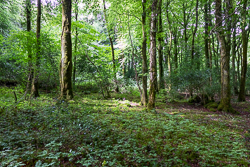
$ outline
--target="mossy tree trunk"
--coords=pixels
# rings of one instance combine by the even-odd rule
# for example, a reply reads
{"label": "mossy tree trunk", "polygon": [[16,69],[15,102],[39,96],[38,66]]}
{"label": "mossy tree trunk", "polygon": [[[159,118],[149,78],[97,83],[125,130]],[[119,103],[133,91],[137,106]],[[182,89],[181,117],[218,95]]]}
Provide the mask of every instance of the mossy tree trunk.
{"label": "mossy tree trunk", "polygon": [[157,75],[156,70],[157,72],[156,65],[156,39],[157,25],[157,6],[158,0],[153,0],[151,8],[151,17],[150,34],[150,84],[149,95],[148,110],[151,110],[155,108],[155,99],[157,86],[156,82],[157,78]]}
{"label": "mossy tree trunk", "polygon": [[248,39],[248,34],[246,30],[246,25],[247,27],[246,20],[246,12],[247,0],[244,0],[243,4],[242,15],[242,43],[243,53],[242,62],[241,75],[240,86],[240,90],[239,94],[238,101],[246,101],[245,96],[245,88],[246,80],[247,64],[247,55]]}
{"label": "mossy tree trunk", "polygon": [[162,17],[162,0],[159,0],[158,5],[158,29],[159,27],[158,35],[159,33],[158,42],[158,54],[159,60],[158,58],[159,68],[159,76],[158,89],[161,90],[159,89],[164,89],[165,85],[164,87],[164,77],[163,60],[163,45],[162,47],[163,39],[163,34]]}
{"label": "mossy tree trunk", "polygon": [[72,50],[71,31],[71,12],[72,4],[71,0],[63,0],[62,3],[62,27],[61,46],[61,55],[60,70],[61,98],[66,99],[71,99],[73,98],[72,81]]}
{"label": "mossy tree trunk", "polygon": [[147,45],[147,39],[145,25],[146,27],[146,0],[142,0],[142,7],[143,11],[142,16],[142,75],[143,73],[142,80],[142,88],[143,86],[141,101],[142,105],[146,107],[148,102],[147,85],[147,74],[148,72],[147,57],[146,49]]}
{"label": "mossy tree trunk", "polygon": [[39,84],[38,80],[39,78],[40,62],[40,55],[41,51],[39,50],[41,50],[40,41],[41,23],[41,0],[37,0],[38,9],[37,10],[37,25],[36,34],[37,44],[36,61],[36,67],[34,71],[34,74],[32,86],[32,93],[35,98],[38,97],[39,97],[39,90],[38,92]]}
{"label": "mossy tree trunk", "polygon": [[230,85],[229,66],[229,62],[230,56],[227,51],[225,36],[225,34],[222,25],[222,15],[221,4],[221,0],[216,0],[215,3],[215,10],[216,24],[217,36],[220,44],[221,64],[221,99],[220,103],[218,107],[218,110],[221,110],[227,112],[235,112],[231,106],[230,100],[231,102],[230,91]]}

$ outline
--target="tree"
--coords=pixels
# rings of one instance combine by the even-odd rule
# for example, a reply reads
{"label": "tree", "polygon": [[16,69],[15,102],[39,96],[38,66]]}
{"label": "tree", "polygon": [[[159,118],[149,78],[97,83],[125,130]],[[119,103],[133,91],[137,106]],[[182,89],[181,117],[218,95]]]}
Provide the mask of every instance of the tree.
{"label": "tree", "polygon": [[247,14],[246,8],[247,4],[247,0],[245,0],[243,1],[242,18],[242,42],[243,54],[241,74],[240,86],[240,90],[238,100],[241,101],[245,101],[245,90],[246,80],[247,64],[247,54],[248,38],[248,34],[246,28],[246,12]]}
{"label": "tree", "polygon": [[38,97],[39,97],[39,93],[38,89],[39,85],[38,81],[40,64],[40,39],[41,23],[41,0],[37,0],[38,9],[37,10],[37,25],[36,34],[37,44],[36,61],[36,69],[34,71],[34,75],[32,85],[32,91],[31,95],[33,94],[35,98]]}
{"label": "tree", "polygon": [[62,3],[62,25],[61,44],[61,52],[60,71],[60,80],[61,94],[61,98],[71,99],[73,98],[72,81],[72,50],[71,31],[71,16],[72,4],[71,0],[63,0]]}
{"label": "tree", "polygon": [[158,48],[159,64],[159,79],[158,88],[159,90],[164,88],[164,81],[163,76],[164,78],[163,60],[163,45],[162,47],[163,40],[162,33],[163,33],[162,16],[162,0],[159,0],[158,8],[159,26],[158,24],[159,30],[158,44]]}
{"label": "tree", "polygon": [[103,0],[104,15],[107,28],[109,40],[110,40],[110,43],[112,55],[113,67],[114,78],[116,86],[115,91],[118,92],[119,92],[119,89],[117,84],[116,69],[115,56],[114,49],[113,40],[110,33],[111,29],[110,31],[108,24],[108,20],[106,11],[105,0]]}
{"label": "tree", "polygon": [[153,110],[151,109],[155,108],[155,99],[157,87],[156,81],[157,83],[157,75],[156,70],[157,72],[156,65],[156,43],[157,21],[157,6],[158,0],[153,0],[151,8],[151,16],[150,33],[150,84],[149,95],[148,110]]}
{"label": "tree", "polygon": [[[73,70],[73,86],[75,86],[76,74],[76,67],[77,61],[76,63],[77,51],[77,44],[78,40],[77,42],[78,34],[78,29],[76,26],[75,31],[75,52],[74,61],[73,65],[74,63]],[[75,0],[75,20],[77,23],[78,19],[78,0]]]}
{"label": "tree", "polygon": [[[26,87],[25,97],[26,99],[26,94],[31,91],[31,89],[33,78],[33,73],[34,71],[32,65],[32,60],[31,47],[28,47],[28,65],[29,69],[27,70],[29,70],[28,79]],[[31,30],[31,4],[30,0],[26,0],[26,13],[27,27],[27,31],[30,32]],[[30,41],[29,35],[27,38],[27,46]]]}
{"label": "tree", "polygon": [[147,45],[146,28],[145,29],[146,23],[146,9],[145,11],[146,0],[142,0],[142,10],[143,8],[142,17],[142,76],[142,85],[143,83],[142,97],[141,101],[142,105],[147,106],[148,101],[147,88],[147,75],[148,71],[147,60],[147,53],[146,49]]}
{"label": "tree", "polygon": [[217,35],[220,46],[221,64],[221,99],[218,109],[227,112],[235,112],[231,105],[230,100],[231,102],[230,91],[230,85],[229,66],[229,62],[230,56],[228,53],[226,44],[225,35],[222,25],[222,15],[221,4],[221,0],[215,0],[215,9],[216,25]]}

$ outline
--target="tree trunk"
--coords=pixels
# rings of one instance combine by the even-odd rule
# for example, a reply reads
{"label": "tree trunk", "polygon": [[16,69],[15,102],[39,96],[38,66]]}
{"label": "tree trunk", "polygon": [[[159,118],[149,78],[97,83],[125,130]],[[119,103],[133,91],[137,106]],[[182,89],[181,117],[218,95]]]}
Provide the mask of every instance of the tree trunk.
{"label": "tree trunk", "polygon": [[147,55],[146,50],[147,44],[146,29],[145,31],[146,21],[146,10],[145,12],[146,4],[146,0],[142,0],[142,6],[143,10],[142,17],[142,34],[143,38],[142,45],[142,75],[143,73],[142,80],[142,87],[143,85],[142,96],[141,101],[142,105],[146,107],[148,102],[147,87],[147,75],[148,71],[147,60]]}
{"label": "tree trunk", "polygon": [[106,23],[108,34],[111,47],[112,56],[113,66],[113,70],[115,83],[116,89],[115,87],[115,92],[119,92],[118,84],[117,84],[116,69],[115,56],[114,51],[114,47],[112,38],[110,33],[111,29],[110,31],[108,25],[108,20],[106,12],[105,0],[103,0],[104,10],[105,21]]}
{"label": "tree trunk", "polygon": [[158,59],[159,67],[159,80],[158,87],[159,91],[160,89],[164,89],[164,77],[163,60],[163,50],[162,52],[163,48],[162,45],[163,41],[162,32],[163,34],[162,19],[162,0],[159,0],[158,9],[159,25],[159,29],[158,46],[158,51],[159,61]]}
{"label": "tree trunk", "polygon": [[72,81],[72,50],[71,31],[71,10],[72,6],[71,0],[63,0],[62,3],[62,27],[61,46],[61,55],[60,74],[61,94],[61,98],[65,99],[71,99],[73,98]]}
{"label": "tree trunk", "polygon": [[151,110],[155,108],[155,100],[157,85],[156,86],[157,75],[156,70],[157,72],[156,65],[156,37],[157,25],[156,27],[157,21],[157,6],[158,0],[153,0],[151,8],[151,17],[150,34],[150,86],[149,95],[148,110]]}
{"label": "tree trunk", "polygon": [[175,71],[173,72],[177,73],[178,63],[178,53],[177,46],[178,42],[177,35],[177,29],[175,29],[174,32],[173,36],[174,38],[174,66],[175,64],[174,68],[175,66]]}
{"label": "tree trunk", "polygon": [[[76,77],[76,67],[77,61],[76,63],[77,53],[77,44],[78,40],[77,42],[78,34],[78,30],[76,26],[76,31],[75,36],[76,34],[75,41],[75,54],[74,58],[73,73],[73,87],[75,87]],[[76,10],[75,13],[75,21],[78,21],[78,4],[77,0],[76,0],[75,9]]]}
{"label": "tree trunk", "polygon": [[41,0],[37,0],[38,7],[37,16],[37,28],[36,32],[37,44],[36,63],[36,67],[34,71],[34,74],[32,86],[32,93],[36,99],[37,96],[38,97],[39,97],[39,93],[38,89],[39,85],[38,81],[40,64],[40,39],[41,23]]}
{"label": "tree trunk", "polygon": [[241,75],[240,86],[240,90],[239,94],[238,101],[243,102],[241,101],[246,101],[245,96],[245,84],[246,80],[247,64],[247,55],[248,39],[248,34],[245,28],[246,28],[247,24],[246,23],[246,12],[247,0],[244,0],[242,16],[242,43],[243,53],[242,62]]}
{"label": "tree trunk", "polygon": [[204,16],[205,24],[205,52],[206,64],[206,68],[209,68],[209,32],[208,28],[209,24],[208,11],[208,2],[205,2],[204,8],[205,10]]}
{"label": "tree trunk", "polygon": [[220,44],[221,64],[221,99],[220,103],[218,107],[218,110],[222,110],[222,111],[235,113],[234,109],[231,106],[231,102],[230,104],[231,99],[230,92],[230,85],[229,68],[229,64],[230,54],[229,56],[227,50],[226,45],[226,43],[224,31],[222,25],[222,19],[221,0],[216,0],[215,3],[216,3],[215,8],[216,26],[218,39]]}
{"label": "tree trunk", "polygon": [[197,31],[198,25],[198,0],[196,0],[196,20],[195,27],[194,31],[192,35],[192,49],[191,53],[192,61],[194,60],[194,52],[195,48],[194,50],[195,36]]}
{"label": "tree trunk", "polygon": [[232,80],[233,78],[233,86],[234,94],[238,94],[238,90],[236,82],[237,81],[235,64],[236,62],[235,63],[236,57],[236,22],[237,24],[236,20],[233,26],[233,34],[232,49],[232,74],[233,72],[232,76],[233,74]]}
{"label": "tree trunk", "polygon": [[[27,43],[28,49],[27,48],[28,54],[28,64],[29,68],[28,71],[29,71],[27,84],[26,87],[25,98],[26,100],[26,95],[28,92],[32,92],[31,91],[33,76],[33,71],[34,73],[32,62],[32,56],[31,52],[30,39],[28,35],[27,39]],[[31,4],[30,0],[26,0],[26,11],[27,27],[27,32],[30,32],[31,30]]]}

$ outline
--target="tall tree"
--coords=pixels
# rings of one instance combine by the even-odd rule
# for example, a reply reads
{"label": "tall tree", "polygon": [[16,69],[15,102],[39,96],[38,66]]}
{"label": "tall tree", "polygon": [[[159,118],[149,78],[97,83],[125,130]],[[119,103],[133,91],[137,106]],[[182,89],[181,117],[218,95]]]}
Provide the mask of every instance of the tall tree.
{"label": "tall tree", "polygon": [[163,76],[164,78],[163,62],[163,50],[162,52],[163,48],[162,46],[163,40],[162,33],[163,33],[162,16],[162,0],[159,0],[158,7],[158,18],[159,16],[158,22],[159,24],[158,25],[159,29],[158,34],[159,32],[158,43],[158,53],[159,61],[158,59],[159,65],[159,79],[158,88],[159,90],[164,88],[164,81]]}
{"label": "tall tree", "polygon": [[[25,97],[26,99],[26,94],[31,91],[32,82],[33,74],[32,60],[31,47],[29,47],[30,39],[28,35],[27,39],[28,51],[27,49],[28,53],[28,62],[29,70],[28,79],[26,87]],[[26,0],[26,12],[27,28],[27,32],[30,32],[31,30],[31,2],[30,0]]]}
{"label": "tall tree", "polygon": [[156,83],[157,79],[157,75],[156,70],[157,72],[156,65],[156,43],[157,21],[157,8],[158,0],[153,0],[151,8],[151,16],[150,33],[150,84],[149,95],[148,110],[151,110],[155,108],[155,100],[157,85]]}
{"label": "tall tree", "polygon": [[195,41],[195,37],[198,27],[198,15],[199,17],[198,10],[198,5],[199,1],[197,0],[196,1],[196,17],[195,28],[192,35],[192,41],[191,56],[193,61],[194,57],[195,52],[194,54],[195,50],[194,45]]}
{"label": "tall tree", "polygon": [[110,34],[111,30],[109,28],[108,24],[108,20],[106,11],[105,0],[103,0],[104,14],[106,24],[108,33],[109,40],[110,42],[112,55],[113,67],[114,78],[116,86],[115,91],[118,92],[119,92],[118,84],[117,83],[116,70],[115,55],[114,51],[114,47],[113,40],[111,36],[111,32]]}
{"label": "tall tree", "polygon": [[[75,86],[76,72],[76,65],[77,61],[76,63],[77,51],[77,44],[78,40],[77,42],[78,34],[78,30],[76,25],[75,32],[75,49],[74,47],[75,51],[74,59],[73,68],[73,86]],[[75,21],[78,21],[78,0],[75,0]]]}
{"label": "tall tree", "polygon": [[227,51],[225,36],[225,34],[222,25],[222,15],[221,4],[221,0],[215,0],[215,7],[216,27],[217,35],[219,42],[220,46],[221,64],[220,62],[221,68],[221,99],[220,103],[218,107],[219,110],[222,110],[226,112],[235,112],[231,106],[230,100],[231,102],[230,91],[230,86],[229,67],[229,62],[230,56]]}
{"label": "tall tree", "polygon": [[37,27],[36,32],[37,44],[36,61],[36,67],[34,72],[34,76],[32,86],[32,93],[36,99],[37,96],[38,97],[39,97],[39,93],[38,89],[39,85],[38,80],[39,74],[40,58],[40,40],[41,24],[41,0],[37,0]]}
{"label": "tall tree", "polygon": [[72,81],[72,50],[71,31],[71,16],[72,4],[71,0],[62,0],[62,26],[61,45],[61,55],[60,70],[60,74],[61,94],[61,98],[71,99],[73,98]]}
{"label": "tall tree", "polygon": [[248,34],[246,28],[246,16],[247,10],[246,12],[247,2],[249,1],[245,0],[243,1],[242,18],[242,29],[241,27],[242,33],[242,45],[243,51],[242,64],[241,75],[240,86],[240,90],[238,100],[241,101],[245,101],[245,86],[246,80],[247,64],[247,54],[248,38]]}
{"label": "tall tree", "polygon": [[206,67],[209,68],[209,30],[208,32],[209,24],[208,9],[208,3],[210,3],[206,1],[204,7],[204,11],[206,12],[204,12],[205,28],[205,53],[206,63]]}
{"label": "tall tree", "polygon": [[147,53],[146,49],[147,45],[146,28],[145,29],[146,23],[146,0],[142,0],[142,7],[143,11],[142,16],[142,65],[143,63],[142,70],[142,75],[143,73],[142,80],[142,86],[143,88],[142,93],[142,97],[141,101],[142,105],[147,106],[148,101],[147,88],[147,75],[148,71],[147,60]]}

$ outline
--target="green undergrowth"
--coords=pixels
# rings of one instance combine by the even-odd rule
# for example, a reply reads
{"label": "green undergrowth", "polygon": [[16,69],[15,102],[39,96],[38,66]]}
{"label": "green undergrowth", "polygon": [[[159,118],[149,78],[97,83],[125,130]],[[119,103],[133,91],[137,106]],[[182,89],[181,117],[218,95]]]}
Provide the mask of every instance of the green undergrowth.
{"label": "green undergrowth", "polygon": [[24,102],[10,105],[1,112],[0,119],[0,166],[196,166],[249,166],[249,162],[248,151],[244,144],[244,139],[239,133],[209,124],[201,124],[188,118],[182,117],[183,113],[170,114],[166,112],[146,111],[141,107],[132,107],[127,105],[130,101],[121,100],[114,98],[107,100],[100,99],[97,94],[87,96],[78,94],[75,101],[58,101],[47,96],[43,96],[31,102]]}

